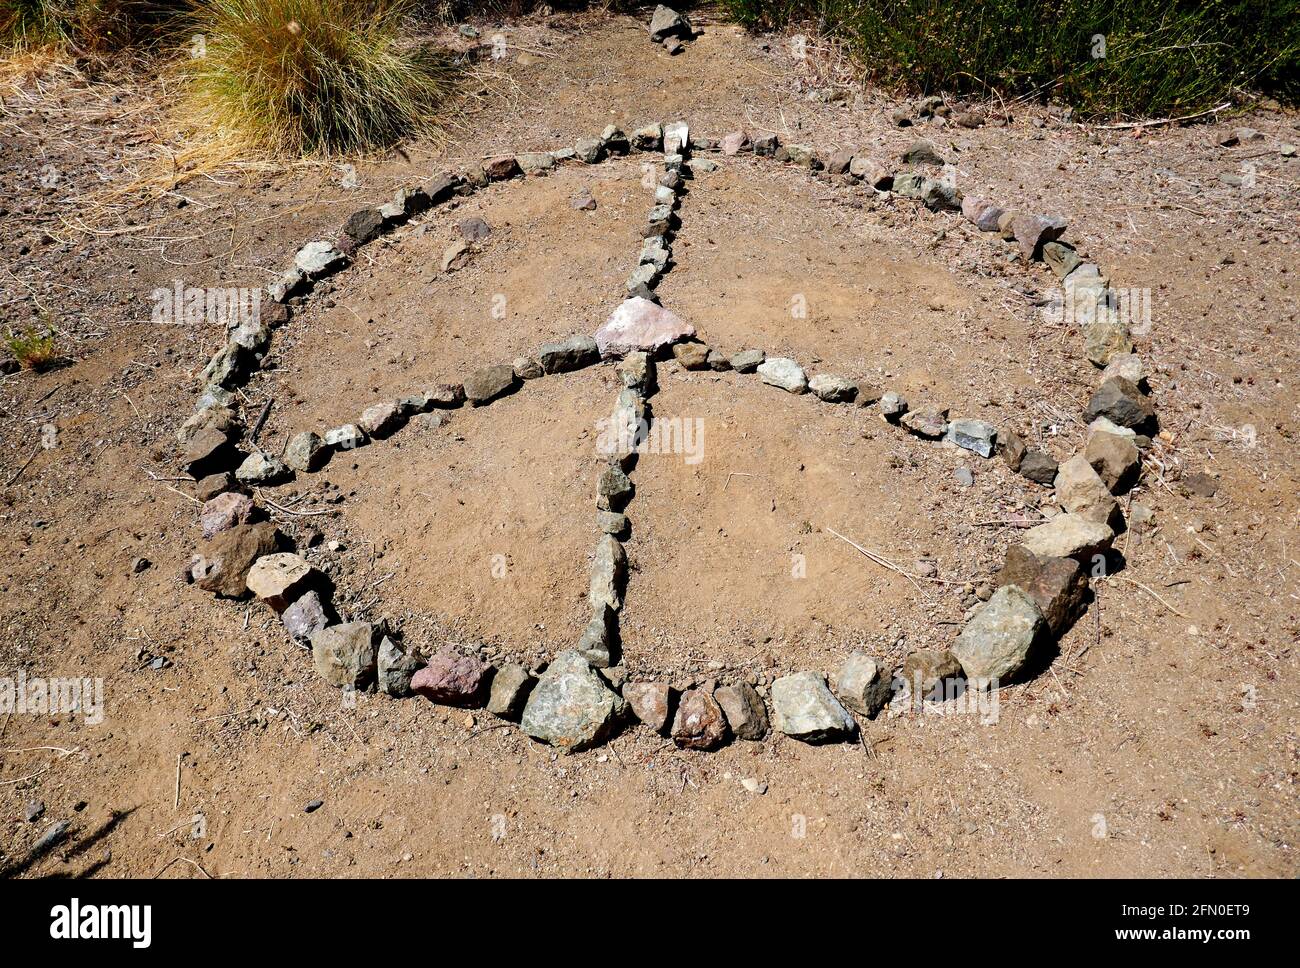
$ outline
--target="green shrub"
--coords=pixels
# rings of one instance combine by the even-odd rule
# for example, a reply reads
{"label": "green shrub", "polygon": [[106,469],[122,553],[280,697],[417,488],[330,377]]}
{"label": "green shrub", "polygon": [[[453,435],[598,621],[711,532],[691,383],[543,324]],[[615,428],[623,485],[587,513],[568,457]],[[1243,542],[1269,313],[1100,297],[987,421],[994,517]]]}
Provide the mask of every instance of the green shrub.
{"label": "green shrub", "polygon": [[39,371],[49,366],[58,359],[58,349],[57,334],[52,326],[43,331],[30,326],[21,333],[10,332],[5,338],[5,342],[12,356],[25,368]]}
{"label": "green shrub", "polygon": [[[867,77],[886,85],[925,92],[1026,94],[1050,96],[1073,105],[1086,115],[1118,114],[1181,115],[1212,107],[1241,90],[1259,90],[1293,102],[1300,93],[1300,0],[922,0],[722,0],[732,17],[750,28],[780,28],[805,22],[846,42]],[[1096,39],[1104,36],[1104,57]]]}
{"label": "green shrub", "polygon": [[386,147],[406,136],[433,130],[438,109],[453,85],[454,71],[446,55],[422,45],[404,46],[399,43],[402,24],[413,4],[407,0],[202,0],[195,8],[192,32],[204,35],[205,53],[188,61],[190,109],[200,123],[264,147],[296,153],[329,155]]}

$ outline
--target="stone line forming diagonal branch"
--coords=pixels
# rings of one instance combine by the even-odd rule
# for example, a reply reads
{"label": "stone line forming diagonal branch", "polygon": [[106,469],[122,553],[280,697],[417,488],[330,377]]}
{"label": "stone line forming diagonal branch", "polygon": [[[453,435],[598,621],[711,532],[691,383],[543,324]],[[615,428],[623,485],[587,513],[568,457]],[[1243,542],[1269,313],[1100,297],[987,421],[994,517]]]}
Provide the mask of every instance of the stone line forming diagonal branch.
{"label": "stone line forming diagonal branch", "polygon": [[[1096,570],[1123,521],[1115,497],[1133,484],[1156,419],[1124,319],[1117,314],[1107,278],[1062,240],[1063,220],[1016,214],[914,170],[892,174],[874,162],[842,151],[825,157],[806,145],[782,144],[776,136],[733,132],[720,140],[692,139],[685,123],[647,125],[628,136],[615,126],[561,151],[496,157],[460,175],[441,174],[427,187],[400,190],[390,203],[352,214],[338,239],[311,242],[298,251],[292,268],[268,291],[271,302],[256,321],[240,323],[204,370],[199,409],[179,430],[185,468],[197,478],[204,540],[187,576],[202,589],[233,598],[251,592],[280,615],[291,638],[310,644],[317,673],[346,690],[376,686],[393,697],[416,692],[442,704],[485,706],[534,738],[571,752],[597,744],[617,729],[627,713],[688,749],[713,749],[729,738],[760,739],[768,731],[767,705],[747,682],[688,689],[677,701],[663,681],[625,682],[618,663],[619,625],[627,579],[627,506],[634,493],[630,475],[650,424],[657,358],[669,350],[684,369],[734,370],[795,395],[810,391],[824,403],[879,407],[879,416],[922,440],[943,439],[987,459],[998,452],[1013,471],[1055,490],[1065,512],[1030,530],[1008,552],[991,599],[971,616],[950,650],[913,652],[896,671],[858,652],[844,660],[832,695],[822,672],[800,672],[775,679],[768,694],[776,729],[809,743],[853,737],[858,729],[852,714],[873,719],[897,692],[922,697],[955,678],[986,689],[1019,675],[1032,650],[1062,633],[1087,605],[1088,577],[1081,564]],[[936,213],[957,209],[979,229],[1016,244],[1026,262],[1041,260],[1064,282],[1067,300],[1081,317],[1085,356],[1104,371],[1086,410],[1091,432],[1086,449],[1061,464],[1027,446],[1015,432],[929,406],[912,407],[900,394],[830,373],[807,375],[797,361],[750,349],[728,356],[695,340],[695,329],[658,304],[655,288],[672,266],[672,243],[694,149],[729,156],[750,154],[918,201]],[[337,622],[326,583],[306,559],[282,548],[286,540],[272,523],[255,521],[259,510],[242,488],[276,483],[320,469],[334,452],[351,450],[396,432],[413,416],[468,405],[484,406],[545,374],[564,374],[614,359],[622,388],[600,435],[602,466],[597,483],[597,539],[588,598],[592,617],[575,648],[561,651],[538,678],[515,662],[497,669],[447,646],[425,666],[369,622]],[[637,267],[626,282],[626,298],[593,336],[579,335],[541,346],[537,359],[483,368],[454,383],[369,406],[355,423],[293,435],[280,458],[254,447],[245,457],[236,447],[244,429],[232,394],[266,358],[273,328],[288,322],[290,304],[305,301],[316,282],[349,265],[359,248],[439,204],[511,178],[544,173],[564,161],[596,164],[606,157],[663,149],[663,172],[646,180],[654,195]],[[923,165],[942,162],[932,145],[918,142],[903,155],[904,162]],[[283,514],[316,514],[281,507],[257,492],[267,506]]]}

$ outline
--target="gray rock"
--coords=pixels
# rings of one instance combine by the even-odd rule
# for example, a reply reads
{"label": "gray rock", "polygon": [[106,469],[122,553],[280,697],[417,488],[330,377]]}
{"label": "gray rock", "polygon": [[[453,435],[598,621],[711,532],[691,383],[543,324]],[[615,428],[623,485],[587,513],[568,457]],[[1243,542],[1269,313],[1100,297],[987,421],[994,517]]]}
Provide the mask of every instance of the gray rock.
{"label": "gray rock", "polygon": [[598,507],[602,510],[618,510],[631,498],[634,488],[630,479],[622,469],[612,464],[607,464],[602,470],[598,478],[597,487]]}
{"label": "gray rock", "polygon": [[1091,557],[1109,548],[1114,537],[1113,529],[1106,524],[1066,513],[1058,515],[1047,522],[1029,529],[1025,533],[1021,543],[1038,557],[1077,557],[1089,565]]}
{"label": "gray rock", "polygon": [[1143,386],[1146,377],[1145,370],[1141,357],[1133,353],[1117,353],[1112,356],[1101,373],[1101,381],[1117,376],[1122,377],[1139,388]]}
{"label": "gray rock", "polygon": [[639,296],[643,298],[650,298],[653,289],[659,278],[659,272],[653,264],[643,263],[637,266],[630,274],[625,284],[626,292],[631,296]]}
{"label": "gray rock", "polygon": [[520,717],[536,680],[523,666],[516,663],[509,663],[497,671],[492,680],[486,710],[499,718],[516,722]]}
{"label": "gray rock", "polygon": [[1058,278],[1063,280],[1081,264],[1081,260],[1076,250],[1070,244],[1059,241],[1052,241],[1044,244],[1042,252],[1044,261]]}
{"label": "gray rock", "polygon": [[283,458],[286,464],[295,471],[312,472],[319,469],[329,457],[329,449],[318,435],[310,431],[303,431],[292,437],[287,444]]}
{"label": "gray rock", "polygon": [[629,529],[629,520],[625,514],[611,511],[597,510],[597,524],[602,532],[619,538],[625,536]]}
{"label": "gray rock", "polygon": [[769,729],[767,711],[762,699],[751,685],[744,681],[735,684],[723,685],[714,691],[713,698],[721,708],[732,733],[739,739],[754,741],[764,739]]}
{"label": "gray rock", "polygon": [[640,263],[651,265],[658,273],[662,273],[666,270],[671,257],[671,249],[665,241],[663,236],[653,236],[644,240],[639,258]]}
{"label": "gray rock", "polygon": [[1076,454],[1060,465],[1054,484],[1057,497],[1063,508],[1072,514],[1115,527],[1118,523],[1120,516],[1118,504],[1108,487],[1083,454]]}
{"label": "gray rock", "polygon": [[599,140],[606,150],[613,154],[627,154],[631,146],[627,135],[617,125],[611,124],[604,128]]}
{"label": "gray rock", "polygon": [[927,164],[940,166],[946,163],[932,142],[922,139],[917,139],[901,154],[901,160],[908,164]]}
{"label": "gray rock", "polygon": [[860,715],[870,719],[876,716],[891,699],[893,676],[888,668],[860,652],[854,652],[845,659],[837,675],[836,693],[845,706]]}
{"label": "gray rock", "polygon": [[908,401],[897,392],[892,390],[884,392],[880,399],[880,409],[882,414],[886,419],[899,420],[907,411],[909,407]]}
{"label": "gray rock", "polygon": [[1137,478],[1140,468],[1140,453],[1134,441],[1136,434],[1116,434],[1101,430],[1094,430],[1090,433],[1083,455],[1112,493],[1119,493],[1127,489]]}
{"label": "gray rock", "polygon": [[1028,479],[1050,487],[1054,483],[1058,470],[1058,462],[1050,455],[1037,449],[1025,451],[1018,468],[1019,473]]}
{"label": "gray rock", "polygon": [[318,591],[308,590],[287,607],[281,614],[281,621],[288,635],[296,641],[305,642],[310,640],[312,635],[326,628],[330,623]]}
{"label": "gray rock", "polygon": [[369,442],[368,436],[356,424],[346,424],[326,431],[323,440],[324,444],[341,451],[352,450],[365,445]]}
{"label": "gray rock", "polygon": [[1039,607],[1029,594],[1016,585],[1005,585],[997,590],[990,599],[970,620],[962,630],[951,650],[961,665],[969,682],[979,688],[986,688],[1013,677],[1024,665],[1034,645],[1043,633],[1045,622]]}
{"label": "gray rock", "polygon": [[482,406],[516,389],[519,382],[512,367],[504,365],[496,365],[483,368],[471,374],[464,382],[464,391],[466,399],[474,406]]}
{"label": "gray rock", "polygon": [[734,370],[741,373],[754,373],[765,360],[765,352],[760,349],[751,349],[738,352],[730,358],[731,365]]}
{"label": "gray rock", "polygon": [[584,138],[578,140],[573,147],[578,160],[586,164],[595,164],[601,160],[605,152],[605,146],[599,138]]}
{"label": "gray rock", "polygon": [[543,371],[548,374],[568,372],[590,366],[600,361],[601,354],[595,339],[585,335],[573,335],[564,340],[544,344],[539,351],[539,358]]}
{"label": "gray rock", "polygon": [[244,347],[237,343],[229,342],[211,358],[200,375],[200,380],[207,384],[225,389],[229,389],[242,383],[252,362],[251,355]]}
{"label": "gray rock", "polygon": [[538,361],[529,356],[522,356],[515,359],[513,363],[513,368],[517,376],[523,380],[530,380],[539,378],[544,375],[544,369]]}
{"label": "gray rock", "polygon": [[416,657],[406,654],[388,637],[384,636],[380,643],[377,658],[378,689],[388,695],[399,698],[411,695],[411,680],[422,664]]}
{"label": "gray rock", "polygon": [[1113,423],[1140,432],[1153,428],[1155,421],[1155,411],[1149,399],[1131,382],[1121,377],[1111,377],[1103,382],[1090,399],[1085,411],[1086,419],[1090,421],[1102,416]]}
{"label": "gray rock", "polygon": [[607,604],[602,604],[593,608],[593,614],[584,631],[577,646],[577,651],[594,667],[603,669],[610,666],[617,621],[613,609]]}
{"label": "gray rock", "polygon": [[851,738],[857,731],[856,722],[834,697],[821,674],[809,671],[797,673],[777,678],[770,687],[775,728],[794,738],[811,743],[832,741]]}
{"label": "gray rock", "polygon": [[954,470],[954,478],[959,485],[966,487],[973,486],[975,480],[973,472],[968,467],[959,467]]}
{"label": "gray rock", "polygon": [[237,481],[248,484],[272,484],[282,482],[292,477],[292,471],[282,460],[259,451],[251,454],[240,464],[235,473]]}
{"label": "gray rock", "polygon": [[310,635],[314,666],[318,674],[333,686],[362,689],[372,681],[376,673],[377,656],[373,641],[373,628],[369,622],[353,622],[329,627]]}
{"label": "gray rock", "polygon": [[676,37],[690,39],[693,31],[689,22],[686,17],[669,7],[659,4],[654,10],[649,27],[650,39],[658,44],[670,37]]}
{"label": "gray rock", "polygon": [[767,133],[754,136],[752,140],[752,145],[755,156],[774,157],[780,146],[780,141],[779,136],[774,133]]}
{"label": "gray rock", "polygon": [[466,399],[464,388],[461,384],[437,384],[424,394],[430,406],[436,408],[448,409],[459,407]]}
{"label": "gray rock", "polygon": [[657,122],[653,122],[632,132],[629,138],[631,147],[639,151],[658,151],[662,148],[664,133],[663,126]]}
{"label": "gray rock", "polygon": [[648,353],[641,351],[631,351],[616,367],[616,371],[624,387],[635,390],[646,395],[653,390],[655,383],[655,365]]}
{"label": "gray rock", "polygon": [[945,699],[948,692],[944,685],[959,678],[962,672],[960,664],[949,650],[937,650],[918,649],[906,657],[900,674],[913,698]]}
{"label": "gray rock", "polygon": [[521,728],[530,737],[571,753],[588,748],[604,740],[612,730],[623,702],[577,651],[566,650],[559,653],[538,681],[528,698],[521,719]]}
{"label": "gray rock", "polygon": [[729,358],[719,350],[715,349],[711,349],[707,355],[707,364],[710,369],[716,372],[722,372],[731,370]]}
{"label": "gray rock", "polygon": [[346,266],[348,261],[347,256],[328,241],[319,240],[307,243],[298,251],[294,260],[295,267],[311,279],[319,278]]}
{"label": "gray rock", "polygon": [[797,394],[803,393],[807,390],[808,382],[804,371],[797,362],[788,358],[776,357],[767,359],[757,367],[756,371],[763,383]]}
{"label": "gray rock", "polygon": [[820,399],[827,402],[852,402],[857,395],[858,389],[856,382],[843,377],[831,374],[817,374],[808,381],[808,388]]}
{"label": "gray rock", "polygon": [[664,151],[666,155],[689,153],[690,146],[689,127],[684,120],[670,123],[664,127]]}
{"label": "gray rock", "polygon": [[517,163],[522,171],[526,174],[539,174],[553,169],[556,165],[556,159],[554,155],[548,152],[527,152],[516,156]]}
{"label": "gray rock", "polygon": [[970,418],[958,418],[950,423],[946,437],[951,442],[984,458],[989,458],[993,452],[997,434],[994,426],[984,421]]}
{"label": "gray rock", "polygon": [[588,602],[594,610],[606,606],[615,611],[620,610],[627,568],[626,554],[621,543],[608,534],[601,536],[598,540],[592,567]]}
{"label": "gray rock", "polygon": [[1133,344],[1128,326],[1120,314],[1106,306],[1099,306],[1093,311],[1085,314],[1085,320],[1082,324],[1085,354],[1093,364],[1104,368],[1117,355],[1132,354]]}

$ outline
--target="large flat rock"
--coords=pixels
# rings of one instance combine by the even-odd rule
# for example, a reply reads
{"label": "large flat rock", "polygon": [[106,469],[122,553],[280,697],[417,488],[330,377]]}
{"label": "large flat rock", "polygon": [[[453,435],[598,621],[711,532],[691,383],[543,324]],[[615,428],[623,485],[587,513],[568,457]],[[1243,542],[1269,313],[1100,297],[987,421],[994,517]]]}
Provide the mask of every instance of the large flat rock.
{"label": "large flat rock", "polygon": [[603,358],[619,357],[634,351],[655,352],[663,347],[695,335],[695,328],[670,311],[643,297],[635,296],[624,301],[594,334],[597,345]]}

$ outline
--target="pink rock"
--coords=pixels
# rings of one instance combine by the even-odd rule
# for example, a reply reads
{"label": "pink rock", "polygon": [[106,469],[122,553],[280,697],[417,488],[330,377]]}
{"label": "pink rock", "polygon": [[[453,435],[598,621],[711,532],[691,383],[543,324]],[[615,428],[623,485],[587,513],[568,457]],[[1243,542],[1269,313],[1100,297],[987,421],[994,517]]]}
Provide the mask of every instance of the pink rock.
{"label": "pink rock", "polygon": [[594,337],[603,358],[622,356],[633,351],[653,352],[663,347],[695,335],[695,328],[671,312],[647,299],[637,296],[625,300],[595,333]]}
{"label": "pink rock", "polygon": [[239,524],[244,524],[249,522],[254,512],[254,504],[247,495],[232,491],[219,494],[206,502],[203,506],[200,515],[200,521],[204,538],[210,538]]}
{"label": "pink rock", "polygon": [[482,698],[483,686],[489,667],[474,656],[466,655],[448,646],[434,656],[424,668],[415,673],[411,681],[411,691],[424,696],[435,703],[458,706],[479,705]]}
{"label": "pink rock", "polygon": [[962,215],[978,227],[980,231],[990,232],[998,230],[998,220],[1005,211],[988,200],[974,196],[965,196],[962,201]]}
{"label": "pink rock", "polygon": [[1042,257],[1042,248],[1046,243],[1059,240],[1068,225],[1063,219],[1055,216],[1021,215],[1012,220],[1012,229],[1023,258],[1026,262]]}
{"label": "pink rock", "polygon": [[746,148],[750,143],[748,135],[743,131],[738,131],[726,135],[721,139],[720,146],[724,155],[733,156]]}

